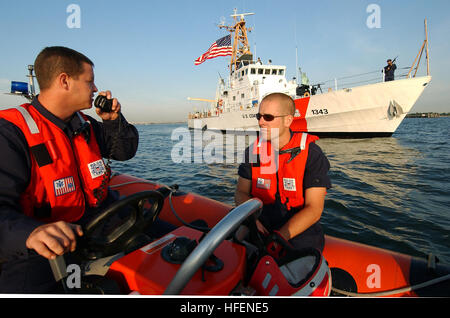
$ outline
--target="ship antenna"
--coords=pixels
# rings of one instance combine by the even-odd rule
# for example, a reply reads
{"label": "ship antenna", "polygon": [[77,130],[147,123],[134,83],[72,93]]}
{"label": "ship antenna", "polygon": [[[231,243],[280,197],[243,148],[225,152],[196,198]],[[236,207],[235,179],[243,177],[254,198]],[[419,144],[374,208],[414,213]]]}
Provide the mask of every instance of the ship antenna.
{"label": "ship antenna", "polygon": [[27,98],[31,99],[35,97],[35,88],[34,79],[35,75],[33,75],[34,67],[34,65],[28,65],[28,68],[29,74],[26,76],[29,77],[29,86],[30,84],[29,97]]}
{"label": "ship antenna", "polygon": [[244,17],[250,15],[254,15],[254,13],[238,13],[236,7],[233,11],[235,12],[230,16],[234,18],[234,26],[228,26],[222,23],[217,27],[225,29],[230,32],[234,40],[233,42],[231,59],[229,69],[230,67],[230,75],[236,70],[242,56],[247,55],[250,57],[252,57],[248,40],[247,32],[251,32],[251,28],[246,28],[246,22]]}

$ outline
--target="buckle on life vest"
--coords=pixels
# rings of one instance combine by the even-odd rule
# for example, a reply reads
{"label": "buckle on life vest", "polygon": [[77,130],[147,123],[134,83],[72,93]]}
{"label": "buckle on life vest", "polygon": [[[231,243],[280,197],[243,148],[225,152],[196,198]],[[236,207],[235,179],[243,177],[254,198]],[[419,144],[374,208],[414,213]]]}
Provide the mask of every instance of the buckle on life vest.
{"label": "buckle on life vest", "polygon": [[295,157],[301,153],[301,147],[296,147],[292,148],[284,150],[280,150],[279,153],[280,155],[284,154],[289,153],[291,154],[290,159],[286,162],[288,163],[292,161]]}
{"label": "buckle on life vest", "polygon": [[87,143],[89,143],[90,137],[90,123],[83,118],[78,111],[77,114],[80,120],[81,125],[80,126],[80,127],[76,129],[73,133],[73,135],[74,137],[78,135],[83,134],[84,137]]}

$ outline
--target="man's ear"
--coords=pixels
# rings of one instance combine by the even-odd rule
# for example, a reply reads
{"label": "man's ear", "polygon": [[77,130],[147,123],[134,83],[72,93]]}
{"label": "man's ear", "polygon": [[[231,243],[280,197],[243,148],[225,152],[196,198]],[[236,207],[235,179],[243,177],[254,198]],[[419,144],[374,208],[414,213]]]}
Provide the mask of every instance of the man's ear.
{"label": "man's ear", "polygon": [[290,127],[290,126],[292,123],[294,119],[294,116],[290,115],[286,116],[284,118],[284,124],[286,127]]}
{"label": "man's ear", "polygon": [[70,76],[66,73],[62,72],[64,73],[60,73],[57,77],[56,80],[58,87],[65,90],[69,90],[70,86]]}

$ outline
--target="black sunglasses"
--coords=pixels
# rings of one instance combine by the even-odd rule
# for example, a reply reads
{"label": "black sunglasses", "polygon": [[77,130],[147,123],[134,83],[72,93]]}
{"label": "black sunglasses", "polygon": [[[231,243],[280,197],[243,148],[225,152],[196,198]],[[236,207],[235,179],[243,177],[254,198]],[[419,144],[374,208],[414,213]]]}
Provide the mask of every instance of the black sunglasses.
{"label": "black sunglasses", "polygon": [[290,115],[281,115],[277,116],[269,114],[262,114],[258,113],[256,114],[256,118],[258,121],[262,118],[264,118],[265,121],[272,121],[276,118],[279,117],[283,117],[288,116]]}

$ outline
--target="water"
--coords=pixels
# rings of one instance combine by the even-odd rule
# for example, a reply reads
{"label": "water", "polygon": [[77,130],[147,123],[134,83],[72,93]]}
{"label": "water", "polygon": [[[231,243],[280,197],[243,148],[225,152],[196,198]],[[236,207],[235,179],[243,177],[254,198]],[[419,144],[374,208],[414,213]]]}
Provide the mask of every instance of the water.
{"label": "water", "polygon": [[[430,253],[437,255],[441,262],[450,264],[450,141],[450,118],[435,118],[425,119],[407,118],[402,123],[395,134],[389,138],[357,139],[322,139],[317,142],[327,156],[331,164],[330,175],[334,187],[328,191],[321,221],[325,230],[326,234],[424,258]],[[191,148],[192,160],[188,163],[173,163],[171,155],[173,147],[179,144],[179,140],[170,140],[174,129],[186,128],[186,124],[159,124],[157,125],[137,125],[140,135],[140,143],[138,152],[134,158],[126,162],[113,162],[112,166],[115,171],[134,175],[149,180],[170,185],[176,183],[184,192],[194,192],[213,199],[232,204],[237,177],[238,163],[194,163],[203,156],[201,150]]]}

